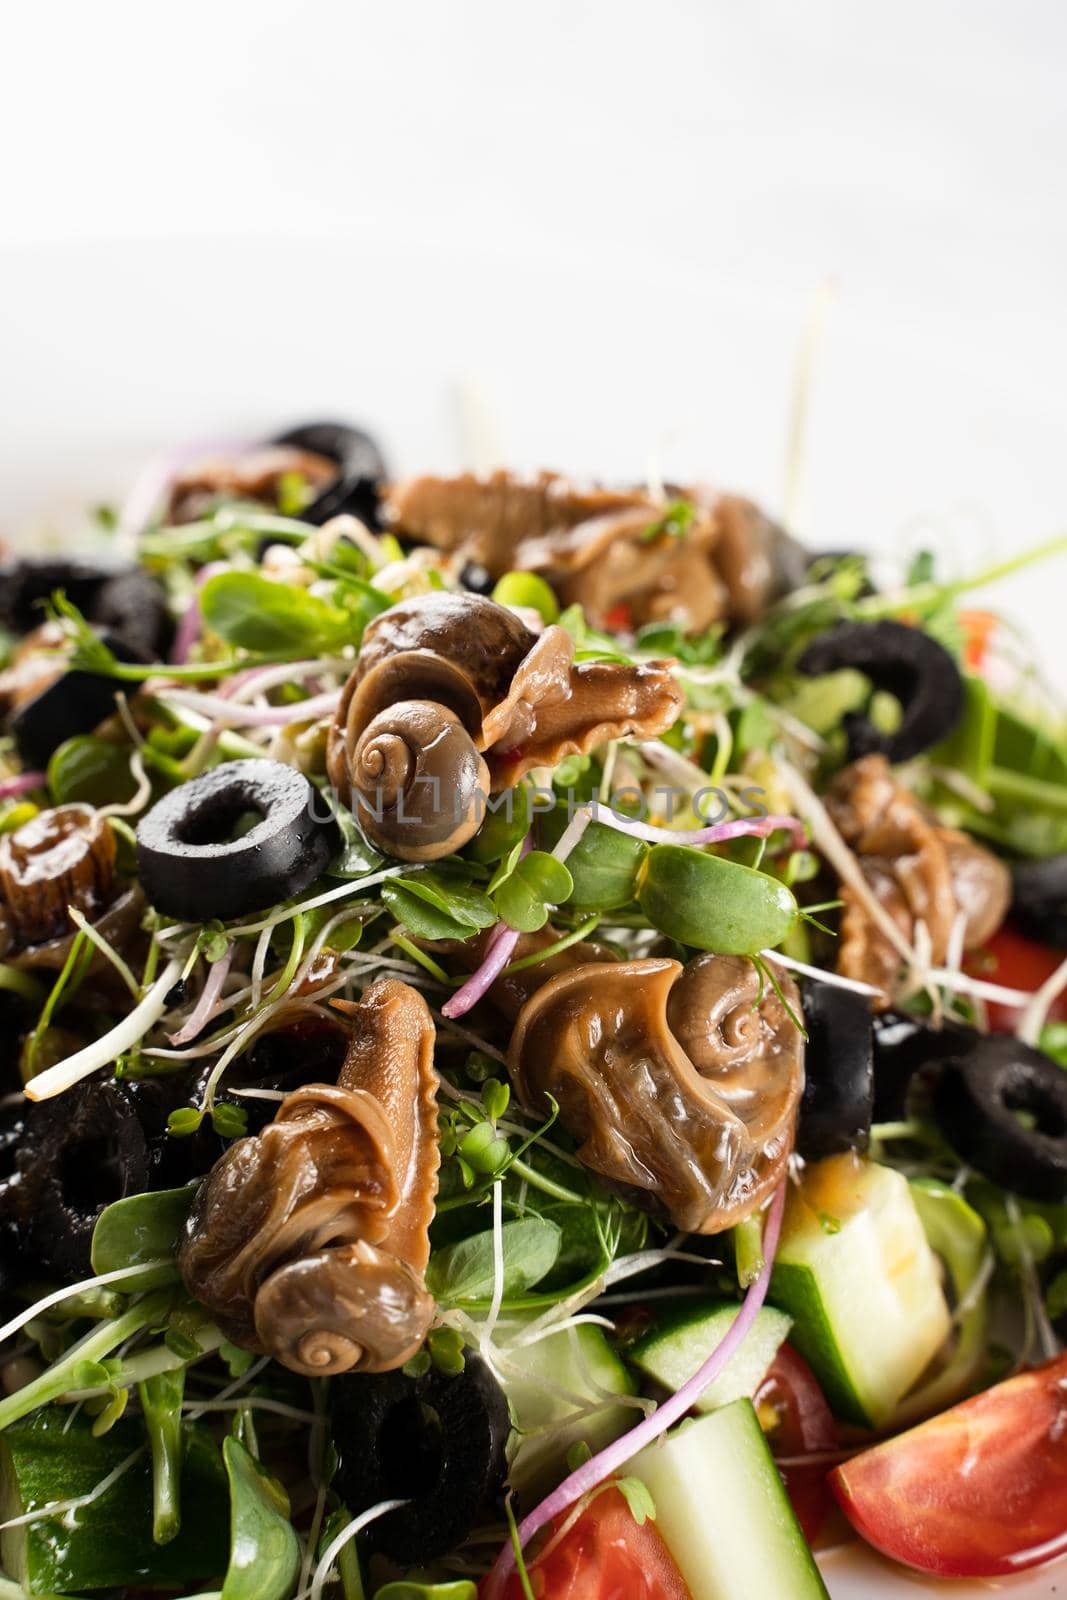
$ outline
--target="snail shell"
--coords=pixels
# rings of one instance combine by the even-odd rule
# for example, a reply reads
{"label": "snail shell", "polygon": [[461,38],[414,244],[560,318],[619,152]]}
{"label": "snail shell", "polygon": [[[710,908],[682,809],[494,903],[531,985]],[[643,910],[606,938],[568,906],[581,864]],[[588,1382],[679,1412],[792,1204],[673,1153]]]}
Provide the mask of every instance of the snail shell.
{"label": "snail shell", "polygon": [[412,1268],[389,1253],[361,1240],[290,1261],[266,1278],[255,1297],[254,1314],[257,1339],[265,1351],[288,1368],[310,1377],[334,1376],[348,1371],[381,1372],[399,1367],[418,1350],[432,1323],[435,1303]]}
{"label": "snail shell", "polygon": [[433,861],[456,851],[472,837],[483,821],[491,783],[488,768],[458,716],[444,705],[429,701],[402,701],[377,714],[358,734],[350,728],[345,741],[343,781],[336,785],[346,795],[370,841],[401,860]]}

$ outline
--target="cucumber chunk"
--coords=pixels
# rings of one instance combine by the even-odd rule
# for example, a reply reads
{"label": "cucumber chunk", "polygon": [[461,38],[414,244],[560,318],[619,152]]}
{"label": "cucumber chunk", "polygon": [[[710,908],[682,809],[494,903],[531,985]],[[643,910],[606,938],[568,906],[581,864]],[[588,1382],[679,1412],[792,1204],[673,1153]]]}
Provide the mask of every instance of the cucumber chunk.
{"label": "cucumber chunk", "polygon": [[[680,1388],[698,1369],[721,1342],[732,1325],[740,1308],[736,1302],[688,1305],[668,1312],[628,1350],[628,1359],[638,1370],[673,1392]],[[738,1399],[754,1395],[791,1328],[792,1319],[781,1310],[764,1306],[740,1348],[717,1379],[706,1389],[694,1408],[700,1412],[711,1412]]]}
{"label": "cucumber chunk", "polygon": [[544,1494],[567,1474],[567,1452],[575,1443],[584,1442],[594,1454],[640,1421],[640,1412],[632,1405],[620,1404],[612,1398],[635,1393],[635,1381],[598,1326],[583,1324],[557,1332],[531,1345],[507,1348],[500,1372],[511,1410],[515,1432],[512,1436],[509,1482],[523,1501]]}
{"label": "cucumber chunk", "polygon": [[846,1153],[809,1166],[798,1186],[791,1187],[771,1283],[770,1300],[793,1316],[792,1342],[813,1368],[836,1415],[863,1426],[878,1428],[889,1422],[899,1401],[915,1383],[950,1333],[950,1314],[942,1289],[938,1262],[929,1245],[906,1178],[894,1171]]}
{"label": "cucumber chunk", "polygon": [[92,1419],[81,1414],[70,1424],[67,1410],[51,1407],[8,1427],[0,1437],[0,1519],[6,1521],[53,1503],[89,1494],[134,1452],[143,1451],[103,1494],[78,1510],[76,1518],[65,1524],[62,1513],[3,1531],[0,1542],[4,1571],[32,1595],[49,1595],[156,1584],[184,1589],[225,1572],[229,1546],[226,1480],[215,1444],[203,1429],[187,1425],[181,1478],[182,1536],[165,1546],[154,1545],[151,1465],[144,1429],[137,1420],[124,1418],[101,1438],[92,1438]]}
{"label": "cucumber chunk", "polygon": [[625,1470],[645,1482],[655,1503],[657,1525],[693,1597],[714,1600],[828,1600],[827,1591],[794,1514],[750,1400],[740,1399],[710,1414],[686,1423],[636,1456]]}

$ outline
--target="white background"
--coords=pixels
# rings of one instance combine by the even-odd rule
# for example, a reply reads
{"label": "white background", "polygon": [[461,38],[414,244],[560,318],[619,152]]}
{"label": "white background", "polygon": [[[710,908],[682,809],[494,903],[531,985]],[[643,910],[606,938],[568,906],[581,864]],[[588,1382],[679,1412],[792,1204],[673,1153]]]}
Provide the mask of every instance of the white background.
{"label": "white background", "polygon": [[[38,4],[4,8],[0,110],[0,534],[56,529],[81,494],[114,492],[143,457],[176,440],[244,432],[334,411],[373,426],[399,469],[464,465],[476,448],[608,477],[634,477],[657,451],[667,473],[700,472],[781,508],[790,396],[805,327],[825,281],[836,285],[813,378],[800,530],[821,548],[857,544],[899,552],[934,542],[956,572],[1067,529],[1067,206],[1067,7],[1056,0],[654,0],[376,0],[186,0],[174,6],[107,0]],[[1064,561],[1005,587],[1004,603],[1035,632],[1063,684]]]}
{"label": "white background", "polygon": [[[0,155],[0,534],[55,522],[65,493],[115,489],[139,458],[162,444],[339,411],[376,427],[398,468],[459,465],[473,453],[457,393],[479,396],[492,421],[475,438],[520,462],[632,477],[658,451],[668,472],[698,471],[782,508],[788,408],[801,342],[822,284],[835,286],[813,379],[800,527],[819,547],[862,544],[887,551],[936,543],[956,571],[1067,529],[1066,318],[1067,7],[1054,0],[900,0],[878,6],[841,0],[563,0],[347,3],[342,0],[187,0],[178,8],[97,0],[6,8]],[[1008,606],[1042,635],[1054,665],[1064,564],[1013,584]]]}

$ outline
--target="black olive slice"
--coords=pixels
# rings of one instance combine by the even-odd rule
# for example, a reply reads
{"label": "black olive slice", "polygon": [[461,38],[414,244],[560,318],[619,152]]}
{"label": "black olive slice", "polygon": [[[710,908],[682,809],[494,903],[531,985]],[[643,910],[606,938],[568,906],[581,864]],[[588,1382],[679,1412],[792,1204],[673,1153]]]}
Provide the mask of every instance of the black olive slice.
{"label": "black olive slice", "polygon": [[[224,763],[169,793],[148,812],[137,828],[138,871],[147,899],[156,909],[181,920],[229,919],[273,905],[302,891],[323,873],[339,840],[336,825],[316,791],[302,774],[280,762],[257,758]],[[233,838],[234,828],[252,812],[260,819],[246,832]]]}
{"label": "black olive slice", "polygon": [[927,1021],[903,1012],[888,1011],[877,1014],[873,1020],[873,1044],[875,1087],[874,1122],[901,1120],[906,1116],[908,1091],[912,1080],[919,1072],[967,1049],[979,1036],[976,1030],[963,1024],[946,1019],[940,1028],[935,1028]]}
{"label": "black olive slice", "polygon": [[320,526],[341,513],[353,514],[372,528],[378,525],[378,493],[387,475],[386,463],[377,444],[369,434],[349,425],[332,422],[320,422],[298,426],[276,437],[270,442],[319,454],[338,463],[339,475],[300,514],[301,520]]}
{"label": "black olive slice", "polygon": [[[69,738],[92,731],[115,712],[117,695],[131,686],[104,674],[75,669],[63,671],[40,692],[20,705],[10,719],[9,727],[22,762],[29,768],[45,768],[55,750]],[[120,661],[131,662],[142,658],[123,640],[112,633],[101,633],[102,641]]]}
{"label": "black olive slice", "polygon": [[814,677],[848,668],[862,672],[877,689],[891,693],[902,705],[902,718],[894,733],[884,734],[863,713],[851,712],[844,717],[850,760],[881,752],[892,763],[907,761],[945,738],[956,725],[963,711],[963,685],[958,667],[946,648],[920,629],[888,620],[873,622],[844,622],[822,634],[808,645],[797,662],[798,671]]}
{"label": "black olive slice", "polygon": [[805,1050],[805,1085],[797,1127],[797,1152],[806,1159],[818,1159],[848,1150],[867,1147],[874,1099],[871,1010],[867,998],[818,980],[806,980],[803,989],[803,1012],[808,1041]]}
{"label": "black olive slice", "polygon": [[468,1352],[463,1372],[450,1378],[434,1368],[418,1379],[401,1373],[341,1377],[331,1387],[334,1441],[340,1459],[334,1485],[348,1509],[356,1515],[387,1498],[406,1498],[409,1504],[376,1520],[367,1528],[367,1545],[406,1567],[431,1560],[458,1546],[500,1490],[506,1474],[506,1446],[511,1423],[505,1396],[484,1361]]}
{"label": "black olive slice", "polygon": [[1020,862],[1012,867],[1013,892],[1011,919],[1020,930],[1029,937],[1059,948],[1067,948],[1067,852],[1043,860]]}
{"label": "black olive slice", "polygon": [[1030,1199],[1057,1202],[1067,1199],[1067,1072],[1048,1056],[1008,1035],[977,1036],[970,1049],[944,1062],[933,1088],[934,1113],[945,1136],[963,1160],[989,1181]]}
{"label": "black olive slice", "polygon": [[136,653],[148,660],[162,660],[166,658],[173,636],[174,628],[164,592],[159,582],[142,568],[131,567],[110,577],[101,585],[90,606],[89,617],[96,626],[106,629]]}
{"label": "black olive slice", "polygon": [[24,1262],[37,1275],[72,1283],[90,1275],[90,1247],[93,1229],[104,1205],[151,1188],[165,1127],[161,1093],[155,1084],[131,1085],[110,1079],[91,1079],[57,1100],[28,1106],[14,1153],[16,1180],[4,1184],[0,1196],[0,1212],[15,1228]]}
{"label": "black olive slice", "polygon": [[89,615],[94,601],[102,586],[114,577],[132,569],[125,564],[76,558],[68,559],[19,557],[0,562],[0,624],[18,634],[29,632],[44,621],[43,606],[57,590],[62,590],[73,604],[85,615]]}

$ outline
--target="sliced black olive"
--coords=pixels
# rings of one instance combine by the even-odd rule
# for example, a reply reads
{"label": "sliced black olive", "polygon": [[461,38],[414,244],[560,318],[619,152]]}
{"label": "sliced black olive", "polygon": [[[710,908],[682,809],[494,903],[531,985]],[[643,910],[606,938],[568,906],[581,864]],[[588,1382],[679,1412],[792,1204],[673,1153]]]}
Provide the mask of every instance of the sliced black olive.
{"label": "sliced black olive", "polygon": [[895,1121],[905,1118],[907,1108],[908,1089],[914,1077],[923,1070],[967,1049],[979,1036],[976,1030],[958,1022],[945,1020],[940,1028],[933,1027],[928,1021],[903,1012],[887,1011],[874,1016],[873,1025],[873,1044],[875,1087],[874,1122]]}
{"label": "sliced black olive", "polygon": [[1067,1072],[1048,1056],[1008,1035],[977,1036],[970,1049],[944,1062],[933,1087],[933,1110],[943,1133],[963,1160],[989,1181],[1028,1198],[1055,1202],[1067,1199]]}
{"label": "sliced black olive", "polygon": [[[148,901],[165,914],[183,920],[229,919],[273,905],[303,890],[323,873],[339,840],[333,816],[324,816],[320,798],[304,775],[278,761],[254,759],[225,763],[172,791],[147,813],[137,828],[138,871]],[[234,828],[251,813],[260,818],[247,832],[233,838]]]}
{"label": "sliced black olive", "polygon": [[14,1152],[15,1175],[0,1190],[0,1215],[16,1230],[23,1259],[36,1275],[71,1283],[89,1275],[91,1234],[101,1210],[111,1202],[150,1189],[159,1165],[165,1126],[164,1100],[159,1086],[147,1081],[136,1085],[109,1079],[91,1079],[59,1099],[28,1106]]}
{"label": "sliced black olive", "polygon": [[418,1379],[400,1372],[342,1377],[331,1386],[333,1439],[340,1459],[333,1485],[350,1511],[356,1515],[387,1498],[406,1498],[409,1504],[374,1521],[365,1534],[369,1546],[406,1567],[431,1560],[458,1546],[502,1487],[506,1472],[505,1449],[511,1425],[506,1398],[484,1361],[468,1353],[462,1374],[449,1378],[434,1368]]}
{"label": "sliced black olive", "polygon": [[22,557],[0,562],[0,624],[19,635],[29,632],[44,620],[44,605],[58,589],[94,624],[109,631],[146,659],[161,659],[170,642],[172,624],[161,585],[145,570],[133,564],[101,560]]}
{"label": "sliced black olive", "polygon": [[1067,852],[1043,860],[1020,862],[1012,867],[1013,891],[1011,919],[1021,931],[1029,937],[1059,948],[1067,948]]}
{"label": "sliced black olive", "polygon": [[808,1041],[805,1050],[805,1085],[797,1129],[798,1153],[806,1159],[816,1159],[849,1150],[867,1147],[874,1099],[871,1009],[867,998],[817,980],[807,980],[803,988],[803,1012]]}
{"label": "sliced black olive", "polygon": [[173,637],[174,627],[162,585],[143,568],[132,567],[109,578],[101,586],[93,600],[88,615],[94,624],[109,631],[136,653],[148,660],[166,659]]}
{"label": "sliced black olive", "polygon": [[[117,695],[131,686],[109,676],[77,669],[63,672],[36,695],[21,704],[10,719],[9,727],[23,764],[33,768],[45,768],[55,750],[69,738],[90,732],[115,712]],[[102,641],[120,661],[131,662],[142,658],[124,640],[113,634],[101,633]]]}
{"label": "sliced black olive", "polygon": [[901,723],[893,734],[882,733],[864,713],[852,712],[844,717],[850,760],[881,752],[893,763],[909,760],[945,738],[958,723],[964,706],[961,674],[949,651],[921,629],[886,620],[875,622],[846,622],[835,626],[809,643],[796,665],[806,675],[817,676],[848,668],[862,672],[877,689],[891,693],[902,705]]}
{"label": "sliced black olive", "polygon": [[352,514],[371,527],[377,527],[379,490],[387,475],[386,464],[377,443],[366,432],[348,425],[331,422],[320,422],[296,427],[276,437],[271,443],[289,446],[321,455],[337,463],[339,471],[338,479],[326,487],[300,514],[302,520],[319,526],[342,513]]}
{"label": "sliced black olive", "polygon": [[44,621],[43,607],[56,590],[62,590],[82,614],[89,615],[94,601],[103,585],[117,575],[130,569],[125,565],[77,558],[71,559],[19,557],[0,562],[0,624],[19,635],[28,632]]}

